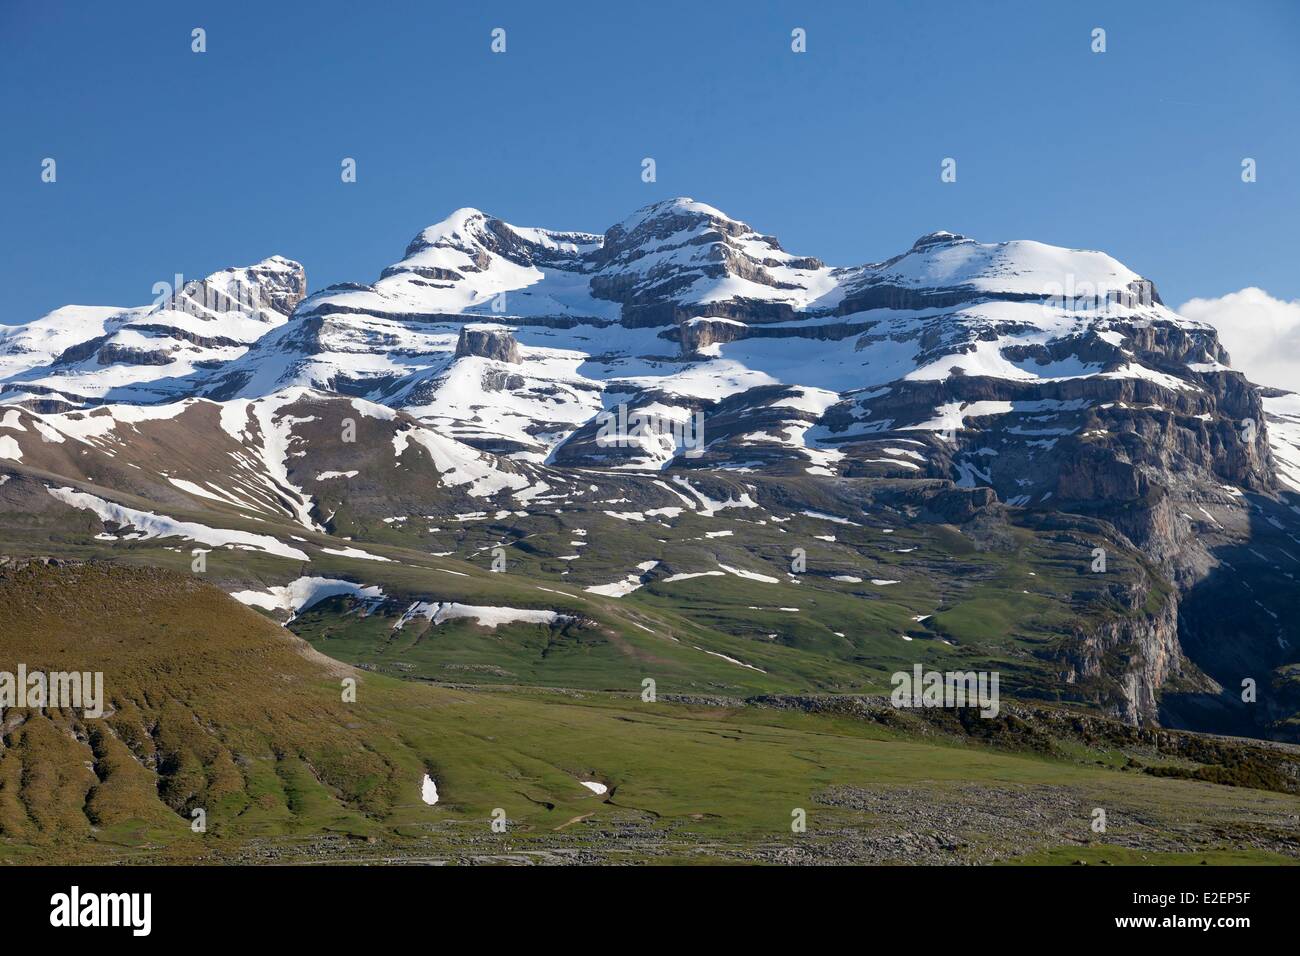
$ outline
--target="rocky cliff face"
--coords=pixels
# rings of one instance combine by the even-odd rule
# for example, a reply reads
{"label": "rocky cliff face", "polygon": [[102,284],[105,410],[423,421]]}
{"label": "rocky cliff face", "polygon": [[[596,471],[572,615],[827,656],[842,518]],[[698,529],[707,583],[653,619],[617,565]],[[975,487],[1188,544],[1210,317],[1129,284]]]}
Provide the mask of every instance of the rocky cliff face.
{"label": "rocky cliff face", "polygon": [[240,313],[272,322],[265,312],[284,317],[290,315],[307,294],[305,270],[301,264],[276,255],[251,266],[242,268],[228,268],[201,280],[188,282],[167,301],[158,305],[156,312],[179,311],[201,318],[214,314]]}
{"label": "rocky cliff face", "polygon": [[461,329],[458,339],[455,353],[456,358],[475,356],[509,364],[517,365],[521,363],[521,355],[518,343],[509,330],[470,326],[466,326]]}
{"label": "rocky cliff face", "polygon": [[1186,659],[1178,638],[1178,600],[1176,594],[1153,595],[1149,590],[1138,590],[1127,595],[1131,601],[1138,602],[1121,613],[1086,630],[1079,629],[1061,646],[1062,680],[1067,684],[1090,685],[1104,710],[1130,723],[1146,725],[1159,723],[1160,697],[1166,687],[1177,680],[1181,687],[1216,693],[1219,688]]}

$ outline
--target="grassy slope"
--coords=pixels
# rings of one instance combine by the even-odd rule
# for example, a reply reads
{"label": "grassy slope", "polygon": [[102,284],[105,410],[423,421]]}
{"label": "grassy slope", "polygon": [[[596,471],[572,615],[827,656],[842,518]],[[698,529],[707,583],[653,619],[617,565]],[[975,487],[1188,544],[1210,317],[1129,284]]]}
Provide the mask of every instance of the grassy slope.
{"label": "grassy slope", "polygon": [[[988,528],[910,522],[908,515],[870,498],[881,482],[837,482],[842,499],[825,498],[823,485],[796,478],[709,487],[718,499],[754,493],[764,506],[621,519],[681,499],[660,478],[598,476],[601,491],[554,508],[494,513],[475,519],[421,518],[418,510],[393,523],[374,517],[336,522],[356,545],[392,561],[351,560],[319,550],[342,542],[289,523],[251,520],[123,498],[128,504],[218,526],[274,535],[311,553],[310,563],[221,548],[208,554],[208,580],[229,591],[281,584],[303,574],[341,577],[383,587],[395,604],[374,620],[359,619],[338,601],[302,615],[293,627],[335,657],[400,675],[443,680],[614,689],[635,689],[653,675],[664,692],[742,695],[770,691],[840,693],[886,690],[891,673],[919,662],[928,667],[999,670],[1004,694],[1101,702],[1114,690],[1101,681],[1062,685],[1054,653],[1076,627],[1087,629],[1109,613],[1105,590],[1138,575],[1137,558],[1113,547],[1107,575],[1089,573],[1092,546],[1108,543],[1094,534],[1000,523]],[[95,541],[102,524],[89,513],[58,509],[41,515],[6,512],[0,550],[81,558],[101,556],[129,565],[157,565],[188,571],[192,543],[177,539]],[[406,603],[417,600],[552,609],[579,614],[594,624],[557,637],[543,629],[507,628],[491,636],[464,625],[445,625],[433,633],[417,624],[394,636],[392,625]],[[622,598],[601,597],[583,588],[620,580],[645,559],[661,562],[647,586]],[[718,569],[721,564],[778,579],[771,584],[728,574],[667,583],[669,575]],[[801,514],[806,503],[853,519],[850,525]],[[496,544],[506,548],[508,573],[494,574],[487,569]],[[807,574],[789,575],[790,552],[797,547],[807,552]],[[334,479],[327,493],[347,497],[347,483]],[[705,651],[728,655],[763,671],[733,665]],[[733,479],[692,474],[696,485]],[[49,498],[40,487],[33,496],[44,507]]]}
{"label": "grassy slope", "polygon": [[[103,669],[114,714],[98,722],[67,714],[6,713],[0,761],[0,859],[12,861],[451,858],[557,851],[595,859],[828,859],[889,857],[906,860],[925,852],[890,843],[897,828],[957,834],[956,859],[1010,859],[1029,852],[1050,863],[1083,855],[1133,862],[1187,859],[1271,861],[1282,858],[1251,835],[1278,831],[1297,801],[1281,795],[1129,774],[1084,763],[1002,752],[843,718],[752,708],[729,709],[643,703],[630,694],[449,689],[361,673],[357,703],[340,701],[340,666],[315,656],[282,629],[190,576],[145,569],[100,566],[27,569],[0,573],[0,664],[5,667]],[[1010,793],[1008,818],[995,827],[963,816]],[[1105,838],[1089,832],[1090,808],[1107,806],[1114,822]],[[419,781],[426,771],[436,778],[442,800],[433,808],[421,803]],[[208,833],[190,833],[188,813],[198,805],[208,812]],[[790,814],[797,806],[809,811],[809,833],[790,834]],[[512,821],[509,834],[492,834],[487,823],[497,807]],[[581,780],[600,780],[611,788],[606,799],[587,792]],[[861,794],[885,795],[885,807],[855,805]],[[1171,849],[1168,834],[1187,831],[1188,841]],[[952,811],[934,821],[925,815],[950,802]],[[1033,811],[1039,798],[1051,804],[1044,819]]]}
{"label": "grassy slope", "polygon": [[[540,530],[509,540],[506,526],[475,522],[430,547],[453,548],[468,578],[404,574],[387,565],[363,569],[367,583],[379,582],[396,598],[563,608],[596,617],[616,638],[588,633],[582,647],[539,631],[511,633],[517,640],[477,638],[471,627],[409,625],[396,635],[393,630],[402,602],[369,619],[349,615],[347,602],[323,604],[296,619],[292,627],[334,656],[400,673],[440,680],[484,680],[604,688],[636,686],[649,673],[669,691],[742,694],[765,690],[848,693],[887,690],[891,673],[921,661],[926,667],[1000,670],[1005,693],[1058,699],[1066,692],[1086,701],[1098,693],[1086,682],[1063,687],[1052,655],[1073,630],[1109,613],[1104,590],[1140,573],[1131,557],[1116,554],[1109,575],[1090,574],[1090,539],[1007,527],[992,546],[949,526],[842,526],[798,515],[778,526],[724,512],[709,520],[691,515],[643,523],[612,520],[599,511],[583,510],[540,519],[509,519],[509,527],[563,522],[563,529]],[[618,600],[585,593],[583,586],[617,580],[644,558],[662,562],[644,587]],[[723,564],[762,574],[775,581],[757,581],[728,574],[667,581],[671,575],[716,570]],[[490,544],[506,541],[508,574],[485,575]],[[789,549],[806,545],[807,573],[789,575]],[[697,648],[727,654],[767,673],[721,664]],[[577,561],[557,562],[552,556],[577,551]]]}

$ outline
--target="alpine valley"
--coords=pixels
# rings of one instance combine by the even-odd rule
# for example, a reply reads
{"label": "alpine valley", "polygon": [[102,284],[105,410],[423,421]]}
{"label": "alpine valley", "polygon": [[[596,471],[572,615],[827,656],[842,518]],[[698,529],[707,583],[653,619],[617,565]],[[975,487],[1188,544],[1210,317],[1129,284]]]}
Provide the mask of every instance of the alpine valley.
{"label": "alpine valley", "polygon": [[[280,256],[179,284],[146,306],[66,306],[0,335],[0,667],[104,672],[104,717],[49,706],[0,712],[0,860],[178,862],[317,860],[907,862],[1296,862],[1300,746],[1300,395],[1255,386],[1233,367],[1213,328],[1167,309],[1155,284],[1104,253],[935,232],[882,262],[832,267],[698,201],[673,198],[644,208],[600,234],[520,227],[467,208],[420,232],[377,278],[310,291],[304,266]],[[924,670],[998,674],[998,713],[891,706],[891,674]],[[1105,831],[1091,828],[1093,807],[1109,808]]]}

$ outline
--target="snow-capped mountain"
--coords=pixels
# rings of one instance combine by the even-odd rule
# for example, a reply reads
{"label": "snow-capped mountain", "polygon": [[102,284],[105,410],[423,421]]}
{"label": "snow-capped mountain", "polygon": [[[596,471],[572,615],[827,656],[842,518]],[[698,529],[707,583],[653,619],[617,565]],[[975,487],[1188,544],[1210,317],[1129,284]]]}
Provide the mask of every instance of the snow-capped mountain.
{"label": "snow-capped mountain", "polygon": [[[45,411],[121,401],[138,404],[195,397],[250,400],[298,387],[355,396],[393,408],[479,449],[533,462],[643,469],[683,466],[954,479],[962,486],[988,485],[1016,504],[1092,495],[1092,489],[1061,484],[1060,454],[1088,457],[1102,438],[1134,431],[1135,407],[1185,420],[1179,455],[1195,444],[1195,463],[1223,483],[1263,489],[1275,483],[1261,399],[1228,364],[1212,328],[1179,317],[1162,305],[1153,284],[1105,254],[1022,241],[987,244],[944,231],[925,235],[900,256],[842,269],[784,251],[777,240],[694,199],[674,199],[650,205],[599,235],[516,226],[466,208],[422,231],[372,285],[346,283],[306,296],[302,266],[279,257],[192,283],[151,307],[118,310],[69,307],[4,333],[2,399]],[[604,411],[620,406],[643,423],[634,441],[598,441]],[[678,428],[699,413],[707,423],[703,444],[686,457]],[[1148,456],[1151,467],[1173,467],[1169,449]]]}
{"label": "snow-capped mountain", "polygon": [[276,256],[245,268],[230,268],[173,289],[160,283],[163,292],[151,305],[129,308],[66,306],[28,324],[0,329],[0,400],[56,409],[117,401],[148,404],[196,393],[205,374],[240,356],[269,330],[285,323],[306,292],[306,275],[301,264]]}
{"label": "snow-capped mountain", "polygon": [[[1077,452],[1137,405],[1190,419],[1201,462],[1228,483],[1264,488],[1274,483],[1260,399],[1229,366],[1212,328],[1181,318],[1163,306],[1153,284],[1104,254],[1022,241],[986,244],[943,231],[923,236],[906,252],[875,264],[838,268],[784,251],[777,241],[703,203],[677,198],[648,206],[600,235],[519,227],[464,208],[420,233],[374,283],[332,286],[305,298],[303,267],[279,257],[192,283],[154,306],[129,309],[66,308],[3,334],[3,400],[49,410],[122,401],[140,405],[189,397],[256,399],[296,386],[355,396],[395,408],[481,449],[534,461],[654,469],[673,464],[729,468],[794,467],[818,476],[848,473],[955,478],[961,485],[991,485],[1009,500],[1044,500],[1062,490],[1035,475],[1035,463],[1068,437]],[[596,440],[603,411],[621,405],[646,417],[643,439],[614,446]],[[707,417],[704,454],[685,459],[671,431],[698,411]],[[955,440],[977,426],[997,434],[991,445]],[[1248,446],[1230,450],[1245,421],[1259,422]]]}
{"label": "snow-capped mountain", "polygon": [[[1017,508],[1027,522],[1098,522],[1185,592],[1210,579],[1231,547],[1238,581],[1277,574],[1300,541],[1300,409],[1293,394],[1258,389],[1232,368],[1212,326],[1179,316],[1162,304],[1154,283],[1103,253],[1020,241],[985,243],[948,232],[927,233],[898,256],[840,268],[784,250],[778,241],[704,203],[678,198],[645,207],[600,235],[516,226],[469,208],[423,230],[373,283],[343,283],[307,295],[303,267],[282,257],[212,275],[144,307],[67,307],[0,335],[0,463],[52,486],[24,497],[7,487],[14,508],[134,509],[196,506],[257,521],[285,520],[314,533],[410,513],[536,515],[637,494],[641,518],[752,501],[750,476],[784,479],[780,505],[805,513],[818,495],[865,487],[887,489],[899,514],[962,524]],[[1121,625],[1071,658],[1062,680],[1093,673],[1116,647],[1139,647],[1122,694],[1132,713],[1153,713],[1156,690],[1183,672],[1181,640],[1214,647],[1227,623],[1210,611],[1193,621],[1164,611],[1158,620]],[[1264,623],[1255,659],[1270,667],[1291,653],[1288,625]],[[1115,600],[1140,609],[1143,596],[1131,589]]]}

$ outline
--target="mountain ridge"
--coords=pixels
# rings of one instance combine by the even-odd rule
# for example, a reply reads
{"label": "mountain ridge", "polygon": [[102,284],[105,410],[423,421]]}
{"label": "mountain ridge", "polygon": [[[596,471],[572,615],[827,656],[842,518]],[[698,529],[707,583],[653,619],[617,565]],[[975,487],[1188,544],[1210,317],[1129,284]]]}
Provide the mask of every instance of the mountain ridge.
{"label": "mountain ridge", "polygon": [[[1288,676],[1298,642],[1284,593],[1296,539],[1300,413],[1293,396],[1258,389],[1234,369],[1212,326],[1183,318],[1163,305],[1154,283],[1105,254],[1020,240],[987,244],[944,230],[921,235],[908,250],[879,262],[841,268],[785,251],[778,241],[706,204],[679,197],[645,206],[601,234],[519,227],[467,206],[421,231],[373,283],[345,283],[308,293],[303,267],[282,257],[212,275],[149,307],[68,312],[4,331],[0,353],[12,361],[0,381],[0,457],[18,480],[0,488],[9,508],[72,508],[158,527],[149,509],[110,501],[118,493],[168,509],[201,508],[364,542],[377,521],[480,513],[509,516],[521,540],[567,509],[607,522],[654,521],[672,541],[678,524],[745,500],[773,526],[829,507],[854,525],[879,502],[894,523],[946,522],[981,540],[1006,522],[1051,538],[1054,526],[1096,520],[1111,552],[1138,555],[1150,568],[1077,605],[1087,625],[1055,652],[1061,686],[1115,679],[1111,711],[1137,723],[1157,720],[1173,687],[1223,706],[1245,671],[1279,675],[1266,733],[1296,711]],[[1232,655],[1215,649],[1243,624],[1197,597],[1205,587],[1234,589],[1260,610]],[[728,553],[718,565],[781,581],[777,576]],[[622,568],[634,591],[662,572]],[[637,428],[608,440],[609,418]],[[339,437],[350,420],[360,436],[358,449]],[[1089,616],[1109,606],[1122,612],[1107,624]],[[46,483],[35,499],[22,490],[26,480]],[[1178,606],[1188,599],[1200,610],[1194,622]],[[561,573],[585,574],[575,554]],[[370,553],[351,543],[334,551]]]}

